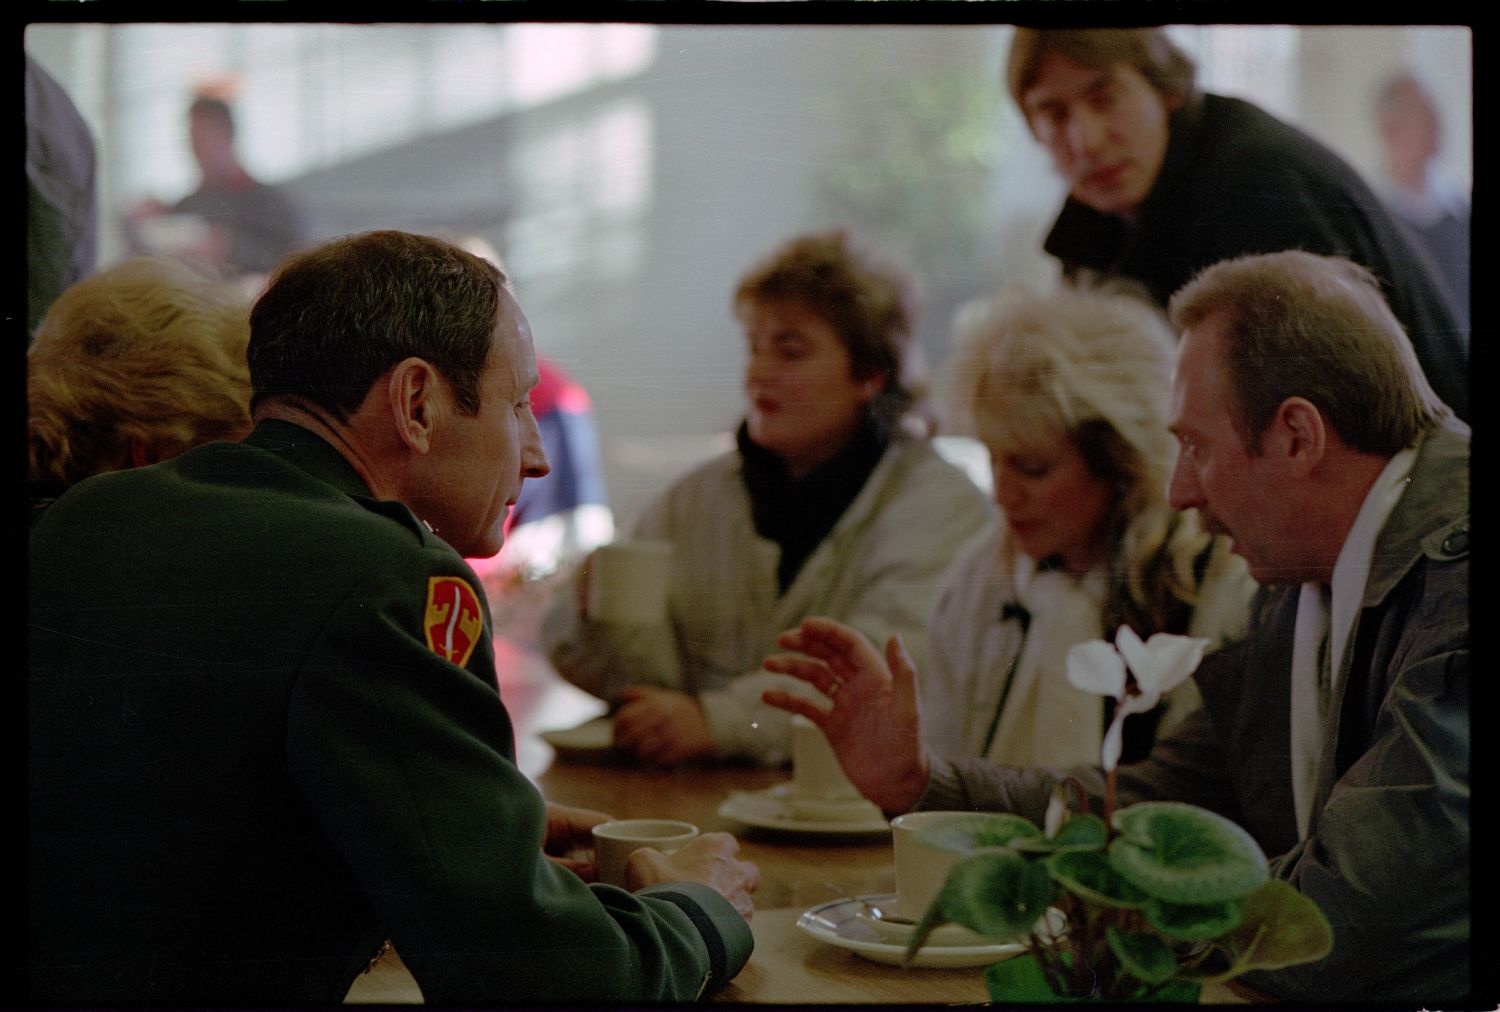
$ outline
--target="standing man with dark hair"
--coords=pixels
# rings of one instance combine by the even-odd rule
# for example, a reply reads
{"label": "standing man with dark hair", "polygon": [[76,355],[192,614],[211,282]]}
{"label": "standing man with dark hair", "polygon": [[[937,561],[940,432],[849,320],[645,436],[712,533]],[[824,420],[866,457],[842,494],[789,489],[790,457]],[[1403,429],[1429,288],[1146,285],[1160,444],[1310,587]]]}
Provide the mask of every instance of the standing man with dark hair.
{"label": "standing man with dark hair", "polygon": [[191,103],[188,114],[190,148],[201,175],[198,188],[168,207],[150,199],[136,206],[126,220],[134,244],[142,245],[142,224],[163,214],[190,215],[202,219],[206,234],[188,249],[153,249],[146,243],[151,252],[184,252],[207,261],[232,275],[262,275],[305,240],[306,226],[301,208],[280,188],[255,179],[242,163],[236,145],[234,111],[226,99],[202,94]]}
{"label": "standing man with dark hair", "polygon": [[1347,257],[1373,271],[1438,395],[1462,418],[1468,418],[1468,334],[1430,256],[1396,222],[1359,174],[1323,144],[1245,101],[1201,92],[1195,84],[1195,66],[1162,29],[1016,29],[1006,70],[1008,90],[1069,188],[1069,196],[1044,244],[1071,279],[1123,278],[1137,283],[1160,305],[1199,270],[1232,256],[1292,249]]}
{"label": "standing man with dark hair", "polygon": [[[1321,961],[1245,975],[1244,982],[1277,998],[1303,1002],[1390,1002],[1441,1006],[1469,995],[1470,977],[1469,430],[1438,400],[1370,272],[1347,260],[1285,250],[1212,265],[1170,300],[1171,319],[1183,332],[1173,384],[1172,427],[1181,448],[1168,493],[1174,509],[1198,511],[1208,530],[1227,535],[1261,585],[1244,639],[1207,655],[1194,675],[1203,703],[1157,742],[1146,759],[1118,767],[1118,805],[1169,799],[1206,807],[1241,824],[1271,858],[1270,871],[1316,902],[1335,930],[1333,951]],[[1071,776],[1101,805],[1106,779],[1098,766],[1012,768],[981,759],[946,760],[924,748],[916,702],[917,671],[895,637],[882,654],[857,632],[826,619],[811,619],[781,637],[790,653],[767,658],[768,669],[801,677],[834,699],[827,713],[788,693],[767,694],[767,702],[808,716],[823,729],[853,783],[888,813],[925,809],[1015,812],[1041,824],[1055,785]]]}
{"label": "standing man with dark hair", "polygon": [[430,1002],[437,1005],[685,1001],[727,982],[747,960],[754,866],[739,860],[733,836],[709,832],[669,857],[643,849],[630,857],[632,891],[584,882],[592,868],[567,857],[606,815],[548,805],[515,766],[512,724],[497,695],[488,606],[465,557],[495,554],[523,480],[549,470],[527,397],[537,380],[529,325],[496,266],[441,241],[394,231],[338,240],[285,260],[252,310],[249,360],[256,427],[241,443],[209,443],[161,464],[87,478],[56,500],[33,528],[30,545],[28,999],[38,1004],[334,1005],[389,938]]}

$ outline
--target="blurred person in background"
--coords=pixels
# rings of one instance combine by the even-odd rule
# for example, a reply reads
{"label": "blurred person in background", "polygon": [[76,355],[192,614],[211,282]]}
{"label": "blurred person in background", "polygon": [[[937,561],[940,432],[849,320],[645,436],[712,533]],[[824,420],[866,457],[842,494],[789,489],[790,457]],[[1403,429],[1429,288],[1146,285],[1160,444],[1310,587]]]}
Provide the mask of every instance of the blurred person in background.
{"label": "blurred person in background", "polygon": [[245,354],[249,336],[249,300],[238,287],[172,258],[136,256],[74,283],[50,306],[27,353],[28,477],[33,508],[40,509],[74,484],[88,476],[167,460],[203,442],[238,439],[250,431],[250,378]]}
{"label": "blurred person in background", "polygon": [[1393,212],[1413,230],[1432,255],[1450,287],[1464,326],[1468,326],[1470,303],[1470,200],[1438,170],[1437,158],[1443,148],[1442,119],[1432,95],[1411,71],[1400,71],[1385,81],[1376,94],[1375,116],[1384,151],[1386,173],[1381,195]]}
{"label": "blurred person in background", "polygon": [[28,196],[27,215],[27,257],[28,341],[35,331],[43,315],[63,290],[88,275],[96,267],[98,234],[96,184],[96,151],[92,133],[67,92],[27,53],[25,57],[26,172]]}
{"label": "blurred person in background", "polygon": [[[1195,512],[1174,513],[1165,494],[1176,451],[1167,425],[1174,336],[1159,309],[1134,296],[1065,288],[1045,297],[1016,288],[965,308],[959,318],[955,348],[944,368],[950,429],[976,436],[989,450],[1000,522],[973,541],[943,581],[928,628],[929,660],[920,685],[924,734],[932,747],[949,757],[983,757],[1013,765],[1067,765],[1094,760],[1113,713],[1113,700],[1078,690],[1066,680],[1066,657],[1072,645],[1094,639],[1112,640],[1123,623],[1145,640],[1159,632],[1200,636],[1217,645],[1243,631],[1256,584],[1226,541],[1205,532]],[[1145,756],[1157,732],[1176,724],[1197,702],[1197,692],[1188,681],[1153,710],[1125,722],[1124,762]]]}
{"label": "blurred person in background", "polygon": [[279,187],[256,180],[242,163],[236,145],[236,119],[230,99],[216,89],[205,89],[195,97],[188,108],[189,144],[201,177],[196,189],[170,205],[149,197],[133,207],[126,216],[126,237],[133,247],[149,252],[168,253],[202,260],[231,277],[245,277],[248,288],[306,239],[303,210]]}
{"label": "blurred person in background", "polygon": [[633,538],[668,541],[676,546],[666,621],[632,624],[594,620],[586,613],[588,562],[579,569],[576,592],[556,594],[543,622],[543,642],[559,673],[614,706],[614,745],[645,761],[667,764],[703,759],[747,758],[773,766],[789,759],[788,717],[759,700],[768,684],[797,685],[760,669],[780,630],[807,614],[832,614],[879,638],[898,632],[925,658],[924,624],[939,577],[958,549],[993,516],[993,507],[973,481],[902,424],[915,399],[907,370],[911,325],[908,279],[876,260],[841,231],[796,236],[749,270],[735,289],[732,304],[746,339],[745,416],[736,433],[737,448],[685,474],[645,511],[631,530]]}
{"label": "blurred person in background", "polygon": [[1044,243],[1044,250],[1062,262],[1065,278],[1084,285],[1100,278],[1132,281],[1161,305],[1198,270],[1238,255],[1296,249],[1351,258],[1375,273],[1438,395],[1463,419],[1468,415],[1468,333],[1429,255],[1394,218],[1360,175],[1325,145],[1244,100],[1201,92],[1194,63],[1161,28],[1097,29],[1036,29],[1016,28],[1005,70],[1009,92],[1068,187],[1068,197]]}

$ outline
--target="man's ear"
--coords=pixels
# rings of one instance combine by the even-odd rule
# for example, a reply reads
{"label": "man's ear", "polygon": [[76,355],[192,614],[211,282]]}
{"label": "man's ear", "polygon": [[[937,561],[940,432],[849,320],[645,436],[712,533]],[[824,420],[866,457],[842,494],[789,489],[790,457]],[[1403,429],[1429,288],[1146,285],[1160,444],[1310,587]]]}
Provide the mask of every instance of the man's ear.
{"label": "man's ear", "polygon": [[418,357],[409,357],[390,369],[386,382],[386,396],[391,419],[398,438],[416,453],[425,454],[430,451],[434,429],[442,410],[442,403],[445,392],[441,378],[430,363]]}
{"label": "man's ear", "polygon": [[1307,477],[1324,457],[1328,449],[1329,430],[1320,410],[1304,397],[1289,397],[1277,409],[1272,426],[1279,443],[1278,449],[1296,477]]}

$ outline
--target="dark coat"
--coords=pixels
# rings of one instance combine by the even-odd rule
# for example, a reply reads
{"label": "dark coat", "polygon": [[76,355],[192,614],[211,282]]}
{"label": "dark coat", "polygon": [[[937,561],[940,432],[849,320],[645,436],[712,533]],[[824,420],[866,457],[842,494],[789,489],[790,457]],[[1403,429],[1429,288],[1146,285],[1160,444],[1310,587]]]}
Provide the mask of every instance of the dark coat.
{"label": "dark coat", "polygon": [[1292,249],[1346,257],[1371,269],[1383,286],[1393,311],[1406,328],[1426,374],[1437,393],[1461,418],[1468,419],[1468,333],[1462,328],[1430,255],[1403,228],[1353,168],[1315,139],[1243,100],[1205,94],[1202,99],[1171,114],[1169,143],[1161,171],[1133,223],[1097,212],[1074,200],[1067,200],[1043,247],[1062,262],[1066,274],[1081,281],[1096,277],[1132,279],[1162,305],[1201,269],[1230,257]]}
{"label": "dark coat", "polygon": [[[1470,981],[1469,438],[1446,430],[1423,441],[1405,491],[1377,538],[1359,613],[1352,628],[1324,729],[1323,764],[1307,840],[1297,839],[1290,760],[1290,670],[1299,588],[1283,585],[1263,590],[1244,640],[1206,656],[1195,676],[1204,703],[1157,743],[1147,759],[1118,769],[1119,805],[1164,798],[1201,805],[1243,825],[1271,858],[1271,871],[1317,902],[1335,929],[1335,948],[1325,960],[1246,976],[1246,982],[1270,994],[1298,1001],[1352,1001],[1439,1005],[1466,997]],[[1040,822],[1054,782],[1066,771],[1004,768],[981,760],[935,761],[919,808],[1013,811]],[[1069,769],[1099,801],[1105,781],[1097,767]]]}
{"label": "dark coat", "polygon": [[242,1005],[337,1004],[385,938],[391,938],[431,1004],[688,1000],[737,971],[750,952],[749,928],[724,899],[702,886],[682,885],[630,892],[586,883],[543,858],[544,801],[514,764],[512,726],[497,693],[488,606],[468,564],[399,503],[375,500],[336,449],[296,426],[271,421],[240,444],[210,443],[163,464],[88,478],[51,504],[32,528],[30,550],[28,977],[32,1002]]}

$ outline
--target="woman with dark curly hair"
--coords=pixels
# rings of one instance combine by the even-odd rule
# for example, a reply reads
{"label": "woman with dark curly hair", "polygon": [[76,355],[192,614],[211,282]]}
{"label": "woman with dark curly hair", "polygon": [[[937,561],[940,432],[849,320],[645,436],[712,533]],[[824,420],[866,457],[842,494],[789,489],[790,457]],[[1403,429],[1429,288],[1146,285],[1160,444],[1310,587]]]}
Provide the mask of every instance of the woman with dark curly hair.
{"label": "woman with dark curly hair", "polygon": [[732,303],[746,339],[745,414],[736,434],[737,448],[688,472],[645,512],[631,533],[636,538],[670,541],[675,547],[668,616],[663,622],[630,624],[592,620],[586,613],[586,594],[558,595],[544,623],[543,637],[554,665],[569,681],[614,704],[614,744],[645,761],[670,764],[699,759],[740,757],[777,765],[789,757],[788,715],[760,702],[770,684],[801,685],[760,669],[780,630],[811,614],[833,615],[879,639],[898,632],[917,654],[924,655],[923,628],[937,579],[960,546],[994,514],[981,489],[901,421],[915,401],[907,371],[911,324],[906,279],[863,253],[842,231],[795,237],[749,271],[738,284]]}

